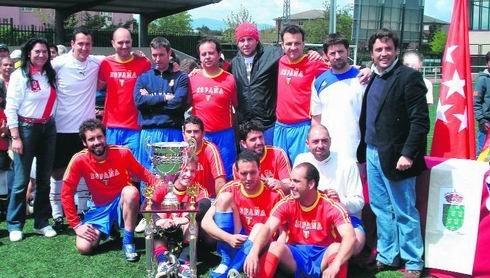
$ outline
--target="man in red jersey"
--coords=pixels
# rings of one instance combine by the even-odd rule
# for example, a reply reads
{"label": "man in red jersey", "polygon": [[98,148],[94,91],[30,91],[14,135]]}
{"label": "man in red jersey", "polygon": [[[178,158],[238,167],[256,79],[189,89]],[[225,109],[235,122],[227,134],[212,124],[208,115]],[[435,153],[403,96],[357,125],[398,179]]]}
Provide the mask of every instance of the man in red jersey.
{"label": "man in red jersey", "polygon": [[[69,225],[73,228],[77,236],[76,241],[76,248],[82,254],[90,254],[98,245],[101,238],[106,238],[114,227],[124,227],[123,246],[123,253],[128,261],[136,261],[138,257],[133,241],[135,225],[139,208],[139,191],[131,184],[130,175],[134,175],[151,186],[155,185],[159,180],[136,161],[130,150],[124,147],[115,146],[106,144],[105,127],[98,119],[90,119],[83,122],[80,128],[80,136],[86,148],[73,156],[65,174],[62,190],[62,202]],[[74,194],[80,178],[85,178],[95,206],[89,209],[82,222],[78,216],[74,201]]]}
{"label": "man in red jersey", "polygon": [[[261,123],[257,120],[250,120],[239,125],[240,144],[242,149],[252,151],[259,157],[260,161],[259,165],[261,178],[270,188],[281,188],[286,195],[289,191],[289,179],[291,168],[289,161],[285,152],[281,148],[265,145],[264,132],[265,129]],[[238,179],[238,175],[234,167],[234,177]]]}
{"label": "man in red jersey", "polygon": [[128,29],[124,28],[117,28],[113,34],[112,45],[116,52],[114,55],[108,57],[101,63],[99,73],[99,81],[98,90],[102,89],[106,86],[106,101],[105,101],[103,122],[107,127],[107,140],[109,144],[114,144],[127,146],[131,150],[134,155],[137,155],[139,146],[139,137],[140,127],[138,123],[138,113],[133,96],[133,92],[138,76],[150,69],[151,65],[150,61],[146,58],[132,55],[132,42],[131,35]]}
{"label": "man in red jersey", "polygon": [[196,178],[196,182],[208,190],[210,197],[214,198],[226,182],[224,169],[220,154],[215,144],[204,139],[204,125],[201,119],[193,115],[184,120],[183,131],[184,140],[189,141],[192,137],[196,142],[196,154],[198,162]]}
{"label": "man in red jersey", "polygon": [[[319,179],[319,171],[311,164],[306,162],[300,164],[294,168],[291,174],[291,193],[289,197],[284,199],[275,206],[267,222],[262,226],[246,259],[244,269],[248,277],[273,277],[278,264],[285,267],[288,272],[295,273],[295,277],[346,277],[346,263],[352,253],[355,240],[354,231],[347,213],[341,204],[332,200],[317,190]],[[288,243],[276,241],[271,243],[267,253],[259,260],[259,254],[279,227],[284,227],[288,235]]]}
{"label": "man in red jersey", "polygon": [[222,259],[221,263],[211,274],[212,277],[226,277],[229,268],[240,270],[246,254],[251,246],[260,225],[266,221],[274,205],[282,199],[283,195],[281,191],[271,189],[260,180],[259,159],[256,154],[250,151],[244,150],[239,154],[235,165],[238,175],[238,180],[227,183],[219,193],[215,205],[210,208],[204,217],[202,224],[202,228],[211,236],[218,240],[217,251]]}
{"label": "man in red jersey", "polygon": [[192,113],[200,118],[204,122],[205,130],[205,137],[210,141],[217,145],[222,158],[228,180],[232,178],[232,167],[236,157],[236,151],[234,130],[232,125],[233,121],[232,107],[237,107],[237,99],[235,81],[233,75],[223,70],[220,66],[221,45],[216,39],[208,37],[200,40],[198,44],[199,56],[203,70],[191,77],[189,84],[189,101],[193,108]]}
{"label": "man in red jersey", "polygon": [[280,147],[285,150],[289,157],[290,161],[294,161],[297,155],[307,151],[305,144],[307,133],[311,124],[310,110],[311,92],[311,87],[316,77],[328,69],[327,64],[322,60],[310,60],[304,53],[304,45],[305,33],[301,28],[295,25],[286,25],[281,32],[282,43],[285,55],[279,60],[279,64],[277,84],[276,121],[274,129],[274,146]]}

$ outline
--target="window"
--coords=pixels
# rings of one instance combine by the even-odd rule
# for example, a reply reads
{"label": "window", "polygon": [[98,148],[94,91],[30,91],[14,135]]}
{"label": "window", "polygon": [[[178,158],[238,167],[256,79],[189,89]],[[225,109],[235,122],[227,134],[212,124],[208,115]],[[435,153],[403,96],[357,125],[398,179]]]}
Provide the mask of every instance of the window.
{"label": "window", "polygon": [[21,7],[20,10],[22,12],[33,12],[33,8],[23,7]]}

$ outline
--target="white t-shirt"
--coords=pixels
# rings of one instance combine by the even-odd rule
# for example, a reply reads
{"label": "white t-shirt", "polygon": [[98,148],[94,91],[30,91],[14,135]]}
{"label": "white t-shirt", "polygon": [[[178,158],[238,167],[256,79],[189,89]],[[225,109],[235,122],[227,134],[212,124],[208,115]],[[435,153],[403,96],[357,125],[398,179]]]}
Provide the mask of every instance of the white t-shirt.
{"label": "white t-shirt", "polygon": [[424,82],[427,89],[426,97],[427,101],[427,104],[432,104],[434,103],[433,98],[433,85],[429,79],[423,78]]}
{"label": "white t-shirt", "polygon": [[246,68],[247,73],[247,77],[250,83],[251,73],[253,66],[254,56],[246,57],[244,57],[244,60]]}
{"label": "white t-shirt", "polygon": [[350,70],[342,74],[335,74],[330,70],[321,74],[312,85],[311,108],[311,114],[314,116],[321,115],[321,122],[329,131],[329,133],[332,138],[331,151],[339,153],[342,157],[346,156],[357,161],[356,153],[361,137],[359,126],[359,120],[365,88],[365,86],[361,85],[357,77],[359,70],[353,67]]}
{"label": "white t-shirt", "polygon": [[58,103],[56,107],[55,116],[57,133],[78,133],[79,127],[83,121],[91,118],[95,118],[95,98],[98,74],[99,67],[101,62],[105,56],[96,56],[90,55],[83,63],[74,58],[71,51],[68,53],[57,57],[52,61],[52,65],[57,74],[57,99]]}
{"label": "white t-shirt", "polygon": [[361,180],[357,163],[353,160],[346,158],[339,159],[336,153],[331,152],[329,157],[323,161],[317,161],[309,151],[308,153],[303,153],[298,155],[294,163],[294,167],[303,162],[308,162],[314,165],[320,173],[320,181],[318,186],[318,190],[333,189],[338,193],[341,202],[346,208],[349,214],[361,219],[361,211],[364,205],[364,200]]}

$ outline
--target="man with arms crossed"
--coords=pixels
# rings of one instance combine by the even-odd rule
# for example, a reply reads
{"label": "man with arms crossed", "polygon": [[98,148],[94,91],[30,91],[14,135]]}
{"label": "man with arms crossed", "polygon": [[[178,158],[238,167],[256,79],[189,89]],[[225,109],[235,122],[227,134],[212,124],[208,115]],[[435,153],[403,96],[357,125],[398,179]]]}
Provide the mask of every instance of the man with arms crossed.
{"label": "man with arms crossed", "polygon": [[[123,243],[123,253],[128,261],[136,261],[138,257],[133,240],[136,221],[139,208],[139,191],[131,184],[130,175],[135,175],[150,186],[154,186],[159,180],[142,166],[138,163],[128,148],[110,145],[106,145],[105,127],[98,119],[89,119],[80,125],[80,136],[86,149],[76,154],[71,160],[66,171],[62,192],[62,202],[69,225],[73,228],[76,234],[76,248],[82,254],[91,254],[98,245],[100,240],[107,237],[114,226],[124,228]],[[82,221],[76,214],[75,205],[73,197],[77,184],[82,177],[86,180],[88,188],[92,195],[94,207],[90,208]]]}
{"label": "man with arms crossed", "polygon": [[[354,232],[347,213],[342,205],[324,195],[317,190],[320,177],[316,168],[311,163],[301,163],[292,170],[291,177],[291,193],[288,198],[284,199],[275,206],[267,222],[262,226],[246,259],[244,269],[248,277],[274,277],[275,272],[278,265],[284,266],[289,273],[295,273],[295,277],[346,277],[347,261],[351,255],[355,239]],[[289,238],[287,243],[276,241],[271,243],[267,252],[259,262],[259,254],[276,231],[284,225]]]}

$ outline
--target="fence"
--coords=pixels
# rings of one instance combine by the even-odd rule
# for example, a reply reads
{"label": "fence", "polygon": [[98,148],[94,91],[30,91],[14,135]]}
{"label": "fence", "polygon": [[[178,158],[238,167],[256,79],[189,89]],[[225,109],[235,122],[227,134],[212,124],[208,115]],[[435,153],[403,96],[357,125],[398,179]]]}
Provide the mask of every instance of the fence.
{"label": "fence", "polygon": [[[40,26],[30,25],[32,26],[18,25],[14,25],[11,19],[7,20],[5,19],[0,22],[0,42],[9,45],[21,45],[32,37],[41,37],[45,38],[50,42],[54,42],[54,29],[48,25]],[[168,35],[164,34],[150,33],[148,35],[150,42],[154,37],[161,36],[166,37],[171,43],[172,47],[196,57],[196,47],[198,41],[201,37],[198,35],[187,34],[177,35]],[[93,34],[92,35],[93,46],[98,47],[110,47],[111,43],[113,30],[91,30]],[[63,45],[70,45],[73,29],[66,28],[63,39]],[[138,32],[132,32],[132,38],[134,43],[138,41]]]}

